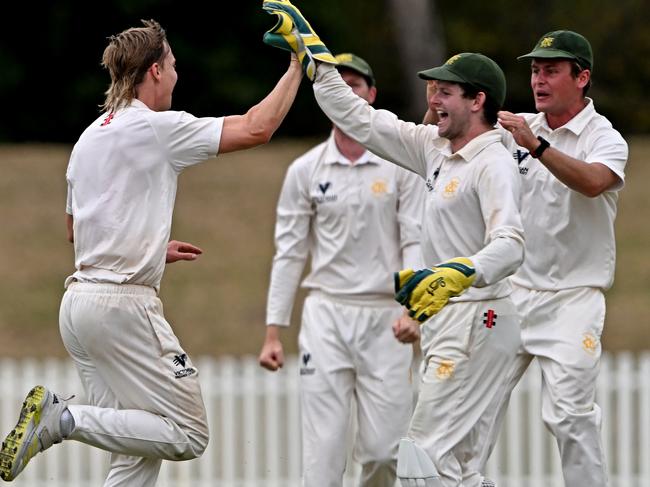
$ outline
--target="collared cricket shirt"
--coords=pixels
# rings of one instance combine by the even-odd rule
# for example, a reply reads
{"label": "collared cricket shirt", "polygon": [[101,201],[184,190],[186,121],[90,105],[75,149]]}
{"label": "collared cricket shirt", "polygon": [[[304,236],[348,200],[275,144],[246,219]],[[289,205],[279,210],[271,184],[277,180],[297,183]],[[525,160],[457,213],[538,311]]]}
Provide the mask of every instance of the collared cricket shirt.
{"label": "collared cricket shirt", "polygon": [[74,217],[75,272],[72,277],[80,282],[125,283],[159,287],[165,264],[166,248],[170,233],[178,176],[184,168],[201,162],[217,155],[224,118],[197,118],[185,112],[172,111],[154,112],[136,98],[130,105],[111,114],[103,114],[85,130],[73,149],[67,171],[68,190],[66,211]]}
{"label": "collared cricket shirt", "polygon": [[288,325],[296,292],[306,261],[310,255],[310,269],[302,284],[305,288],[322,291],[332,296],[358,300],[380,300],[392,302],[394,292],[393,273],[406,266],[421,267],[420,234],[424,184],[414,175],[366,151],[353,165],[340,153],[332,134],[329,139],[312,149],[292,163],[287,172],[278,203],[275,235],[276,253],[274,258],[267,307],[267,324]]}
{"label": "collared cricket shirt", "polygon": [[539,160],[531,158],[527,150],[517,145],[511,135],[501,128],[504,142],[508,145],[518,166],[522,188],[521,214],[526,236],[526,259],[513,278],[513,282],[527,288],[539,290],[557,290],[581,287],[592,287],[606,290],[612,285],[615,266],[615,244],[614,223],[617,209],[618,191],[623,188],[628,150],[627,144],[607,119],[597,113],[592,100],[588,99],[586,107],[565,125],[552,131],[548,125],[544,114],[523,114],[534,134],[540,135],[549,141],[551,146],[581,161],[604,164],[620,178],[621,183],[593,199],[569,188],[552,174]]}
{"label": "collared cricket shirt", "polygon": [[329,118],[345,132],[376,154],[416,173],[426,180],[427,190],[423,227],[422,251],[427,267],[455,257],[469,257],[477,267],[477,278],[473,287],[460,296],[452,299],[456,301],[470,301],[499,298],[511,294],[510,284],[503,279],[512,274],[521,263],[523,256],[523,231],[519,211],[520,185],[516,168],[512,163],[510,154],[501,142],[501,136],[498,130],[489,131],[477,137],[456,153],[452,155],[449,142],[438,135],[437,126],[416,124],[399,120],[393,113],[385,110],[376,110],[354,94],[342,80],[335,69],[321,63],[314,89],[317,101]]}

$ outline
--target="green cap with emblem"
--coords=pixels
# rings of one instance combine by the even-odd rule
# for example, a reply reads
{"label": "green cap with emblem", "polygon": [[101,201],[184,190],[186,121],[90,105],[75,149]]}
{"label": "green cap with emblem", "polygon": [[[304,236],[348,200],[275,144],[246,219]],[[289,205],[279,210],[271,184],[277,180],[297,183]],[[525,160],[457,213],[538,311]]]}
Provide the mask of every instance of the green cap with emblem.
{"label": "green cap with emblem", "polygon": [[456,83],[464,83],[484,92],[489,96],[501,107],[505,101],[506,91],[506,80],[503,71],[493,60],[486,56],[478,53],[460,53],[451,57],[441,66],[419,72],[418,76],[423,79],[445,81]]}
{"label": "green cap with emblem", "polygon": [[373,72],[369,64],[363,58],[351,53],[343,53],[335,56],[336,61],[338,62],[337,69],[348,69],[360,74],[366,78],[370,86],[375,86],[375,80]]}
{"label": "green cap with emblem", "polygon": [[584,69],[593,70],[593,54],[591,46],[588,40],[584,37],[576,32],[565,30],[558,30],[549,32],[541,37],[531,52],[527,54],[520,56],[516,59],[529,59],[533,58],[552,59],[561,58],[574,60]]}

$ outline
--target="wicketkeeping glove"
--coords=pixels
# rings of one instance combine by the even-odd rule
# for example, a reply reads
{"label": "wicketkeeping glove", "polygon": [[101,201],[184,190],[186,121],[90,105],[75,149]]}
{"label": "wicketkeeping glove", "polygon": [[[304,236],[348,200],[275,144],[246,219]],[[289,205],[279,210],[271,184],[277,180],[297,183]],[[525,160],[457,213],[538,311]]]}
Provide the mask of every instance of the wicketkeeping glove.
{"label": "wicketkeeping glove", "polygon": [[316,73],[316,60],[332,64],[338,64],[336,60],[295,6],[288,0],[263,0],[263,9],[269,13],[277,16],[278,20],[275,26],[265,33],[263,42],[274,47],[295,52],[308,78],[313,81]]}
{"label": "wicketkeeping glove", "polygon": [[461,257],[451,259],[432,268],[414,271],[410,268],[394,273],[395,285],[395,300],[409,309],[409,315],[421,322],[426,320],[438,312],[446,305],[450,298],[461,294],[473,284],[476,272],[473,264],[470,259]]}

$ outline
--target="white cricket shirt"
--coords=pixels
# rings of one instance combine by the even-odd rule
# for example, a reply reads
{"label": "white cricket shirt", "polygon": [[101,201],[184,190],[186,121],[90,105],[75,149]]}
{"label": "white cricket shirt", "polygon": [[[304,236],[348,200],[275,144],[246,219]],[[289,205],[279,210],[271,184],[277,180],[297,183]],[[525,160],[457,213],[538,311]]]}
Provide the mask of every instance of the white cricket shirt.
{"label": "white cricket shirt", "polygon": [[366,151],[353,165],[339,152],[332,134],[327,141],[320,144],[293,162],[287,172],[278,203],[275,235],[276,253],[273,262],[267,305],[267,324],[288,325],[296,292],[307,258],[311,256],[310,272],[302,283],[302,287],[322,291],[333,296],[356,300],[379,300],[392,302],[394,293],[393,273],[405,267],[421,268],[420,238],[424,185],[417,176]]}
{"label": "white cricket shirt", "polygon": [[328,117],[347,134],[357,140],[377,155],[413,171],[426,180],[427,188],[423,226],[422,253],[428,267],[455,257],[469,257],[477,268],[477,277],[473,287],[460,296],[452,299],[456,301],[469,301],[493,299],[510,295],[511,286],[504,278],[512,274],[522,262],[524,249],[523,232],[519,211],[520,188],[517,171],[506,148],[502,145],[500,132],[496,129],[478,136],[456,153],[452,154],[449,141],[439,136],[437,126],[416,124],[399,120],[393,113],[385,110],[376,110],[354,94],[343,81],[335,68],[320,63],[314,88],[317,101]]}
{"label": "white cricket shirt", "polygon": [[539,160],[530,157],[527,149],[517,146],[510,133],[502,129],[503,138],[518,165],[522,187],[521,215],[526,235],[526,259],[513,278],[513,282],[522,287],[539,290],[558,290],[579,287],[593,287],[605,290],[612,285],[615,267],[615,241],[614,224],[617,208],[618,192],[624,185],[624,171],[628,155],[627,143],[606,118],[596,112],[592,100],[588,99],[588,105],[565,125],[554,130],[549,127],[544,114],[519,114],[525,117],[533,133],[547,139],[553,147],[576,159],[590,163],[599,162],[610,168],[620,179],[620,184],[593,199],[569,188],[552,174]]}
{"label": "white cricket shirt", "polygon": [[74,225],[75,273],[71,277],[81,282],[124,283],[145,285],[159,288],[165,264],[167,244],[169,240],[178,175],[185,168],[217,155],[224,118],[197,118],[185,112],[172,111],[154,112],[137,99],[128,106],[112,114],[103,114],[83,132],[73,149],[67,171],[68,190],[66,211],[73,216]]}

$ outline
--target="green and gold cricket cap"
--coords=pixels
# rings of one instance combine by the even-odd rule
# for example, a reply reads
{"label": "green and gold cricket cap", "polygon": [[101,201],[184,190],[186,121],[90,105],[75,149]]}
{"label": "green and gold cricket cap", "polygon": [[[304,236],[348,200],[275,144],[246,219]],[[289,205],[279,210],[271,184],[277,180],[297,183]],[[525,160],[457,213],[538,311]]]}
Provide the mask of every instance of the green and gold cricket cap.
{"label": "green and gold cricket cap", "polygon": [[418,72],[418,76],[423,79],[444,81],[467,84],[485,93],[496,101],[499,107],[503,106],[506,94],[506,80],[503,72],[496,62],[484,55],[477,53],[460,53],[451,57],[441,66]]}
{"label": "green and gold cricket cap", "polygon": [[342,53],[335,56],[336,61],[338,62],[337,69],[348,69],[360,74],[366,78],[370,86],[375,86],[375,80],[373,72],[369,64],[363,58],[351,53]]}
{"label": "green and gold cricket cap", "polygon": [[561,58],[574,60],[584,69],[593,69],[593,54],[591,46],[588,40],[584,37],[576,32],[565,30],[559,30],[548,32],[539,39],[534,48],[530,53],[520,56],[516,59],[528,59],[535,58],[550,59]]}

